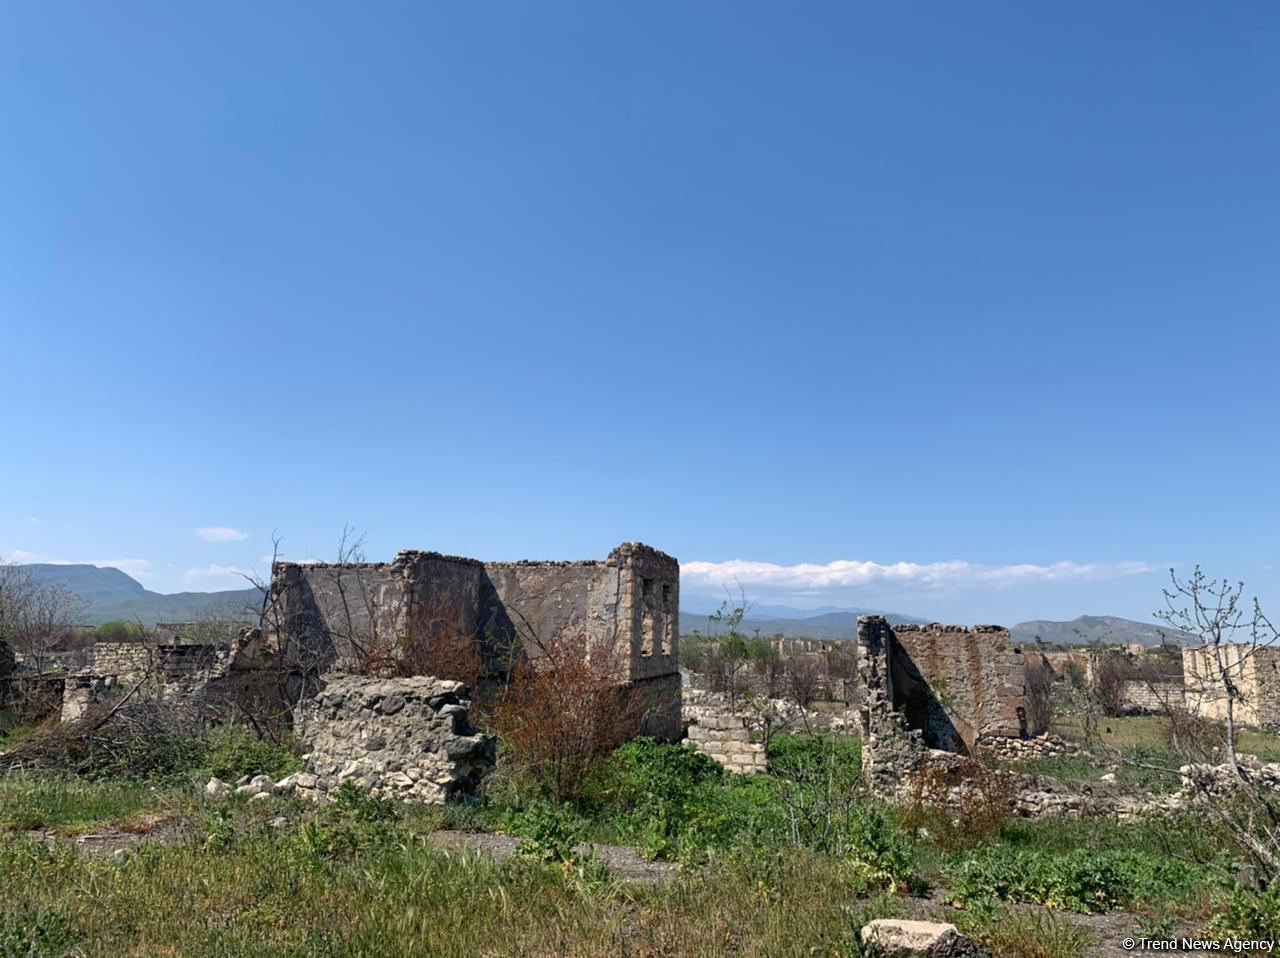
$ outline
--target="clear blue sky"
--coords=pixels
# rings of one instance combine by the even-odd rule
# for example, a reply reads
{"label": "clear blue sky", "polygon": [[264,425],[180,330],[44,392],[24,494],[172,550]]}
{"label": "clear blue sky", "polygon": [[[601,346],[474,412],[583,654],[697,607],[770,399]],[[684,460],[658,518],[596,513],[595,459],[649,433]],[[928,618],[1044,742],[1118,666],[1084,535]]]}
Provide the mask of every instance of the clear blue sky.
{"label": "clear blue sky", "polygon": [[1280,276],[1280,4],[1150,3],[425,3],[9,4],[0,15],[0,320],[7,434],[0,471],[0,556],[120,563],[159,591],[236,587],[231,568],[262,568],[274,530],[291,558],[331,558],[344,523],[364,531],[373,558],[414,546],[495,559],[595,557],[627,538],[648,541],[688,562],[687,596],[739,580],[756,600],[801,605],[876,605],[963,622],[1152,611],[1168,564],[1242,578],[1280,613],[1276,499]]}

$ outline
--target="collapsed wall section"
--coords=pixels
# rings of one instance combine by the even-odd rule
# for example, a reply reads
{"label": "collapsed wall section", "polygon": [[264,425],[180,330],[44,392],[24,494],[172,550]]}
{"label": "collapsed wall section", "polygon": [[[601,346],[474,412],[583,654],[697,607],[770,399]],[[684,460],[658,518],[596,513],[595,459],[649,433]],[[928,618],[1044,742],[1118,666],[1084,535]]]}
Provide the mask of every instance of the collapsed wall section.
{"label": "collapsed wall section", "polygon": [[910,727],[921,729],[927,746],[950,751],[973,752],[986,737],[1021,737],[1026,734],[1025,698],[1026,690],[1025,664],[1020,652],[1012,645],[1008,631],[998,626],[981,625],[970,627],[934,624],[926,625],[899,625],[892,628],[897,651],[893,662],[899,677],[895,706],[903,709]]}
{"label": "collapsed wall section", "polygon": [[496,740],[471,726],[465,686],[459,682],[424,676],[392,679],[344,675],[330,678],[318,695],[300,705],[296,728],[308,756],[306,771],[293,777],[299,795],[320,799],[347,780],[369,790],[372,794],[407,801],[441,803],[474,793],[482,778],[495,766]]}
{"label": "collapsed wall section", "polygon": [[882,789],[899,787],[903,776],[919,768],[929,749],[969,755],[1005,738],[1024,738],[1027,734],[1025,704],[1026,684],[1025,663],[1005,630],[997,626],[891,625],[881,616],[860,616],[858,623],[858,698],[862,725],[864,770],[876,786]]}

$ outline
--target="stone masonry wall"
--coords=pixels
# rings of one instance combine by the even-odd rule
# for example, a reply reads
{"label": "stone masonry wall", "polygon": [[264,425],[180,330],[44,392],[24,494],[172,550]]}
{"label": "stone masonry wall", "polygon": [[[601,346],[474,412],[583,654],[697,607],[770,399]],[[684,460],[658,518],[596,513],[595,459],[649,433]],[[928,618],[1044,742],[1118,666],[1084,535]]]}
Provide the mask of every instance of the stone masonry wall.
{"label": "stone masonry wall", "polygon": [[625,664],[617,681],[635,686],[647,706],[642,732],[673,741],[680,735],[678,654],[679,566],[675,559],[640,543],[624,543],[601,561],[488,563],[424,552],[401,552],[392,563],[348,565],[278,563],[273,570],[271,614],[282,647],[300,654],[302,667],[313,673],[351,668],[354,639],[373,634],[395,643],[423,613],[446,621],[454,634],[473,636],[483,657],[494,668],[518,639],[521,651],[535,661],[542,653],[539,647],[565,637],[581,637],[619,649]]}
{"label": "stone masonry wall", "polygon": [[991,747],[995,739],[1025,737],[1025,666],[1019,652],[1011,645],[1007,631],[995,626],[891,626],[880,616],[860,616],[857,643],[864,769],[874,787],[882,791],[895,789],[905,775],[920,767],[928,749],[965,753]]}
{"label": "stone masonry wall", "polygon": [[857,664],[859,683],[863,691],[860,696],[863,772],[873,789],[881,793],[891,793],[898,787],[904,776],[920,767],[926,752],[920,731],[908,728],[902,712],[894,708],[895,693],[892,660],[895,634],[886,620],[879,616],[859,616],[857,634]]}
{"label": "stone masonry wall", "polygon": [[1222,661],[1238,693],[1233,711],[1236,721],[1241,725],[1271,728],[1280,728],[1280,647],[1266,646],[1255,648],[1245,645],[1225,645],[1219,649],[1203,646],[1183,649],[1182,656],[1186,707],[1195,714],[1218,720],[1225,719],[1227,698],[1222,687],[1217,656],[1223,656]]}
{"label": "stone masonry wall", "polygon": [[294,778],[300,795],[321,798],[344,781],[350,781],[376,795],[408,801],[442,803],[456,797],[473,794],[481,779],[495,766],[496,740],[471,727],[465,686],[459,682],[426,677],[386,679],[342,675],[331,677],[317,696],[300,706],[296,732],[308,753],[306,771]]}
{"label": "stone masonry wall", "polygon": [[976,626],[970,629],[961,626],[933,624],[924,626],[900,625],[892,628],[901,655],[895,657],[900,684],[894,704],[903,707],[909,726],[922,729],[927,746],[953,751],[972,751],[980,739],[991,736],[1020,737],[1026,733],[1025,704],[1026,685],[1025,664],[1021,654],[1011,643],[1008,631],[998,626]]}
{"label": "stone masonry wall", "polygon": [[765,745],[751,742],[751,734],[744,718],[727,712],[702,714],[688,725],[686,743],[718,762],[729,771],[739,773],[766,772],[768,767]]}

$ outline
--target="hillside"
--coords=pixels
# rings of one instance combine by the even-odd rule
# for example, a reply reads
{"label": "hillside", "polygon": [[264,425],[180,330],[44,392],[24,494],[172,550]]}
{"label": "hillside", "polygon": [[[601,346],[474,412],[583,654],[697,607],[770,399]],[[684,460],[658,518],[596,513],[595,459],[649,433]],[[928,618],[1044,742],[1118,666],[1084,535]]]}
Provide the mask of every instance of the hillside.
{"label": "hillside", "polygon": [[[1082,645],[1098,641],[1108,644],[1139,644],[1149,647],[1159,646],[1164,641],[1179,644],[1194,642],[1193,637],[1152,623],[1145,623],[1114,616],[1099,616],[1083,615],[1069,621],[1036,620],[1020,623],[1010,628],[1011,637],[1017,642],[1032,643],[1038,638],[1047,643],[1059,643]],[[1168,637],[1162,640],[1162,631]]]}
{"label": "hillside", "polygon": [[131,620],[150,626],[160,622],[185,622],[212,612],[246,613],[261,606],[261,593],[253,588],[215,592],[186,592],[166,594],[151,591],[119,569],[81,564],[30,564],[25,566],[41,584],[60,584],[91,604],[80,617],[81,624],[95,625],[112,620]]}

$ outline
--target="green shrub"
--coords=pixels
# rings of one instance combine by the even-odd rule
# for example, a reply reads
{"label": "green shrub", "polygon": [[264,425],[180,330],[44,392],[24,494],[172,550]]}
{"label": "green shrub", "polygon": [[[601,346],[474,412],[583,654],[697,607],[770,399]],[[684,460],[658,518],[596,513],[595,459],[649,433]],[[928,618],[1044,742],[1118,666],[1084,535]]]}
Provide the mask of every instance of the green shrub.
{"label": "green shrub", "polygon": [[1131,902],[1169,900],[1187,892],[1203,879],[1202,871],[1182,862],[1139,852],[1080,848],[1060,856],[1038,851],[1018,851],[1003,847],[984,847],[951,864],[944,870],[957,905],[993,898],[1014,902],[1032,902],[1080,912],[1107,911]]}
{"label": "green shrub", "polygon": [[1280,940],[1280,881],[1261,891],[1236,886],[1225,900],[1223,909],[1212,921],[1209,929],[1212,934],[1220,938],[1260,940]]}
{"label": "green shrub", "polygon": [[113,620],[102,623],[96,628],[96,637],[99,642],[117,642],[140,641],[145,634],[145,630],[138,622],[132,621]]}
{"label": "green shrub", "polygon": [[40,911],[29,907],[18,913],[0,912],[0,958],[59,958],[73,954],[83,935],[76,931],[65,916],[56,912]]}
{"label": "green shrub", "polygon": [[652,739],[644,738],[634,740],[616,749],[602,766],[589,793],[592,800],[600,804],[630,810],[656,802],[666,805],[678,805],[693,799],[709,784],[721,781],[725,775],[720,765],[706,755],[683,746],[660,743]]}
{"label": "green shrub", "polygon": [[854,736],[828,735],[780,734],[772,737],[767,751],[771,773],[779,777],[793,780],[804,779],[834,771],[850,786],[861,779],[862,759],[861,740]]}
{"label": "green shrub", "polygon": [[517,852],[520,857],[546,863],[569,862],[573,857],[572,849],[585,835],[584,821],[568,805],[556,805],[546,801],[534,801],[521,810],[512,809],[505,818],[504,827],[509,833],[522,838]]}
{"label": "green shrub", "polygon": [[270,741],[237,727],[228,727],[211,734],[202,744],[203,762],[209,773],[225,781],[234,781],[246,775],[266,774],[278,779],[301,769],[303,764],[299,756],[286,744]]}

